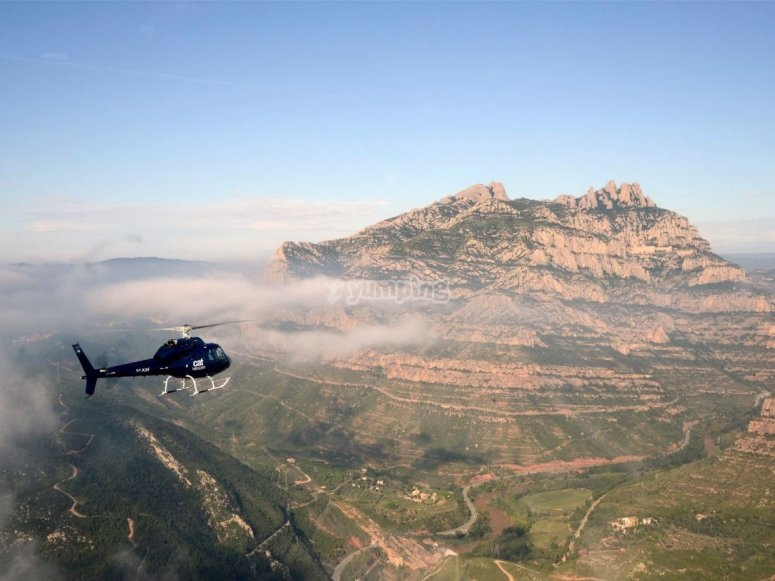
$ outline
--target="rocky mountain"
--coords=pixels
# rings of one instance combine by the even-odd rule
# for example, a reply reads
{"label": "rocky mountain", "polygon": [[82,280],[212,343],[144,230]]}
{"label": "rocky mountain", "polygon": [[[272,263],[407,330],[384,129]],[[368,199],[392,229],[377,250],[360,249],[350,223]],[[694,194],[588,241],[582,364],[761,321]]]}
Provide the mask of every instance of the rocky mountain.
{"label": "rocky mountain", "polygon": [[[531,453],[541,447],[526,444],[524,418],[532,414],[593,418],[606,422],[610,412],[632,414],[621,452],[654,452],[647,440],[660,447],[667,430],[644,438],[633,434],[658,424],[679,431],[682,424],[712,408],[746,407],[775,377],[771,351],[775,346],[772,293],[748,280],[743,269],[717,255],[686,217],[657,206],[637,184],[609,184],[578,197],[560,196],[552,200],[509,199],[501,184],[477,185],[433,203],[367,227],[351,237],[317,243],[284,242],[264,272],[264,280],[279,283],[319,276],[337,279],[347,289],[369,283],[371,294],[304,312],[280,310],[274,314],[278,327],[291,323],[296,330],[328,328],[343,331],[380,322],[384,327],[410,315],[432,339],[429,345],[362,349],[331,362],[338,371],[386,381],[391,405],[437,404],[436,399],[417,394],[429,388],[454,390],[442,409],[445,414],[477,414],[478,421],[504,425],[502,433],[487,439],[494,457],[520,457],[525,461],[549,459],[551,455]],[[440,290],[443,301],[396,300],[400,308],[386,308],[385,301],[369,300],[394,294],[404,284],[426,299]],[[583,455],[568,426],[552,428],[561,438],[555,442],[569,459]],[[503,449],[502,441],[514,441],[508,425],[521,423],[521,451]],[[364,427],[384,421],[375,415],[364,418]],[[595,453],[613,454],[610,440]]]}
{"label": "rocky mountain", "polygon": [[741,290],[740,284],[745,282],[745,270],[713,253],[709,244],[684,216],[659,207],[643,193],[639,185],[608,183],[603,189],[590,190],[582,197],[562,196],[550,201],[510,200],[501,184],[476,185],[430,205],[377,223],[347,238],[317,243],[284,242],[263,274],[266,280],[283,281],[320,275],[351,279],[390,280],[415,278],[424,282],[447,280],[454,298],[470,298],[485,293],[502,292],[542,300],[587,301],[595,303],[621,302],[665,307],[678,302],[685,308],[701,311],[769,311],[770,303],[756,292]]}

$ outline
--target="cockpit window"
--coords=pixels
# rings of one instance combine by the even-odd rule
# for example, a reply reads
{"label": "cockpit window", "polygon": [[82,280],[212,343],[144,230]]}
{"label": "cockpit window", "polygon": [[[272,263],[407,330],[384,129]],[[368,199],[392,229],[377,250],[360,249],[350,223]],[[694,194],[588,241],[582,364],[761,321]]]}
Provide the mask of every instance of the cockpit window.
{"label": "cockpit window", "polygon": [[217,348],[212,348],[207,350],[206,356],[209,361],[222,361],[228,358],[225,353],[220,347],[215,347]]}

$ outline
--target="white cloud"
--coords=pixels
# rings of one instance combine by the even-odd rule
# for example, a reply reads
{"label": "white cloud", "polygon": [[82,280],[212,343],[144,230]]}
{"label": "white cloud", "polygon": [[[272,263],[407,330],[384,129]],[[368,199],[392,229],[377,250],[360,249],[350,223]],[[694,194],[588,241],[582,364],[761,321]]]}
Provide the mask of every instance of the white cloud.
{"label": "white cloud", "polygon": [[258,329],[246,336],[251,347],[264,351],[279,351],[293,361],[305,361],[322,359],[327,360],[345,357],[363,349],[387,347],[408,347],[426,344],[433,339],[427,326],[415,318],[408,316],[390,324],[381,324],[356,327],[342,331],[304,331],[292,333],[268,329]]}
{"label": "white cloud", "polygon": [[[156,279],[118,284],[91,291],[85,302],[98,314],[103,317],[129,317],[148,321],[163,313],[164,325],[172,326],[184,323],[205,324],[222,321],[250,320],[237,331],[222,328],[213,332],[217,335],[239,335],[238,341],[254,349],[284,353],[296,359],[309,359],[343,357],[363,348],[384,346],[417,345],[429,340],[429,330],[408,311],[392,303],[368,305],[384,315],[381,320],[369,325],[361,325],[347,315],[340,307],[331,305],[328,299],[327,279],[317,278],[281,286],[265,286],[238,275],[231,275],[204,279]],[[285,332],[270,328],[279,311],[286,314],[295,309],[299,321],[311,325],[315,323],[328,329],[311,331]]]}
{"label": "white cloud", "polygon": [[27,544],[13,545],[7,550],[7,554],[4,560],[8,568],[0,572],[0,581],[18,581],[26,579],[38,579],[42,580],[47,579],[51,580],[61,578],[55,567],[49,563],[45,563],[36,553],[36,545],[32,543],[25,543]]}
{"label": "white cloud", "polygon": [[194,321],[201,323],[216,319],[263,319],[280,306],[321,306],[328,304],[325,286],[318,278],[283,287],[262,285],[242,275],[232,274],[216,274],[207,278],[157,278],[110,285],[88,291],[85,301],[95,314],[143,318],[149,318],[163,312],[165,319],[179,322]]}
{"label": "white cloud", "polygon": [[[430,339],[427,326],[420,323],[410,304],[399,305],[391,301],[384,302],[366,301],[357,308],[367,309],[368,317],[353,317],[342,300],[333,306],[329,301],[330,279],[316,278],[281,286],[263,284],[253,278],[237,273],[210,273],[205,277],[158,277],[114,283],[105,282],[105,273],[98,269],[64,269],[58,274],[45,274],[47,269],[0,269],[0,325],[9,340],[58,330],[69,338],[97,345],[111,340],[89,336],[86,332],[108,321],[120,321],[121,325],[140,329],[152,327],[171,327],[183,324],[203,325],[223,321],[248,320],[252,322],[232,329],[220,327],[202,332],[206,338],[231,337],[237,343],[258,349],[289,353],[305,358],[340,357],[366,347],[416,345]],[[294,320],[305,330],[298,332],[279,331],[275,326],[277,321]]]}
{"label": "white cloud", "polygon": [[51,394],[53,390],[46,382],[42,374],[38,373],[28,376],[19,375],[15,361],[5,353],[0,353],[0,369],[4,370],[0,383],[0,450],[4,450],[30,436],[48,431],[54,427],[56,420],[51,405]]}
{"label": "white cloud", "polygon": [[276,197],[254,197],[237,196],[213,202],[126,204],[104,203],[59,197],[36,201],[35,206],[6,208],[4,220],[12,227],[0,233],[0,261],[59,260],[96,260],[122,256],[147,256],[207,260],[250,259],[271,253],[282,241],[303,238],[316,241],[344,236],[380,219],[384,203],[377,201],[313,201]]}
{"label": "white cloud", "polygon": [[31,283],[31,279],[25,273],[6,267],[0,266],[0,289],[7,292],[8,291],[15,290],[26,287]]}

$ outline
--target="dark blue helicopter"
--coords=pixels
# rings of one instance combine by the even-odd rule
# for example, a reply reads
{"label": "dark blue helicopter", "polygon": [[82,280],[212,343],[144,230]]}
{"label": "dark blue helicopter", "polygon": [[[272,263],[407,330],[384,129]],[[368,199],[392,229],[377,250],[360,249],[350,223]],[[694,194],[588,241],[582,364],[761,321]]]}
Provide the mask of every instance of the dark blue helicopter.
{"label": "dark blue helicopter", "polygon": [[[191,337],[192,330],[212,327],[227,324],[239,323],[245,321],[232,321],[198,326],[184,325],[160,330],[173,330],[182,332],[182,338],[170,339],[158,349],[153,358],[127,363],[105,368],[95,369],[78,343],[72,345],[85,373],[81,378],[86,380],[85,392],[88,400],[95,391],[97,379],[108,378],[166,375],[162,395],[190,388],[185,381],[190,378],[194,390],[192,396],[204,392],[222,388],[227,384],[230,378],[222,378],[217,384],[212,376],[222,372],[230,366],[231,360],[221,347],[214,343],[205,343],[200,337]],[[173,378],[181,379],[181,388],[168,389],[168,383]],[[210,385],[200,390],[196,378],[208,378]]]}

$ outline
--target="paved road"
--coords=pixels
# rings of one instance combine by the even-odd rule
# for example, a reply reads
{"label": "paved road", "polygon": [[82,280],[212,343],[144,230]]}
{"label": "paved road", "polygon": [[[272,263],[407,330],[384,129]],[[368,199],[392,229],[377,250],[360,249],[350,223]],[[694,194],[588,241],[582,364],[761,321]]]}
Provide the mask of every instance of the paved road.
{"label": "paved road", "polygon": [[348,555],[337,565],[335,569],[332,577],[333,581],[341,581],[341,576],[344,569],[356,556],[370,549],[374,548],[374,545],[369,545],[358,550]]}
{"label": "paved road", "polygon": [[472,485],[468,484],[463,489],[463,498],[471,514],[469,520],[465,523],[453,529],[437,533],[438,535],[451,536],[459,534],[467,534],[475,522],[478,516],[477,510],[474,504],[470,499],[468,494]]}

